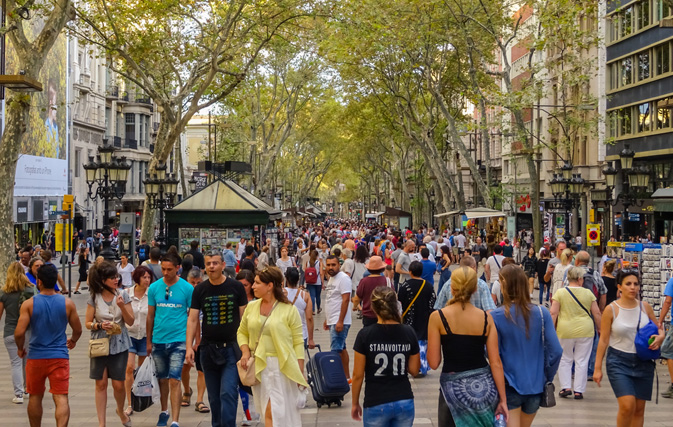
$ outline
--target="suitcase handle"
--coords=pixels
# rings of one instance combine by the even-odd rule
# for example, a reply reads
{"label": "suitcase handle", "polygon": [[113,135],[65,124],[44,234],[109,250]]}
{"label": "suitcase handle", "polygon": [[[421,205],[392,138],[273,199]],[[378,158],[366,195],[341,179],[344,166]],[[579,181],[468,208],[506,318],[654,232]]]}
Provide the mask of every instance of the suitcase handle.
{"label": "suitcase handle", "polygon": [[[310,354],[308,345],[306,345],[305,348],[305,350],[310,359],[311,359],[311,355]],[[322,351],[320,345],[316,343],[315,348],[319,349],[318,350],[318,352],[320,352]]]}

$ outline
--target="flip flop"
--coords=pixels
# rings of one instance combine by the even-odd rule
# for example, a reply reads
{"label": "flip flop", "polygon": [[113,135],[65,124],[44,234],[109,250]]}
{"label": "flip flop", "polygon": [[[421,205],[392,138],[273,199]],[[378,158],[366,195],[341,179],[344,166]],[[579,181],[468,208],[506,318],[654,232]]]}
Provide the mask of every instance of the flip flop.
{"label": "flip flop", "polygon": [[[126,423],[122,422],[122,426],[125,427],[132,427],[132,421],[129,415],[123,413],[127,416],[128,420]],[[117,415],[121,417],[118,410],[116,410]]]}
{"label": "flip flop", "polygon": [[132,408],[132,406],[128,406],[126,410],[125,409],[124,414],[130,417],[134,412]]}
{"label": "flip flop", "polygon": [[181,405],[182,407],[186,407],[190,406],[191,402],[191,397],[193,393],[193,391],[191,387],[190,386],[189,393],[183,393]]}
{"label": "flip flop", "polygon": [[205,413],[209,413],[210,411],[210,409],[203,403],[205,402],[196,402],[195,405],[195,410],[196,412]]}

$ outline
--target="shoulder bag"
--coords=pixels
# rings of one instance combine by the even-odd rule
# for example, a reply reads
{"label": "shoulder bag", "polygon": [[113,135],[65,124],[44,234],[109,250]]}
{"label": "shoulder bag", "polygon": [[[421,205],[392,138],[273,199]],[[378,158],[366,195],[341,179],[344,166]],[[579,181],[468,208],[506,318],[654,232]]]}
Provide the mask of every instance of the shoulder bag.
{"label": "shoulder bag", "polygon": [[259,335],[256,343],[255,348],[250,350],[251,354],[246,367],[243,366],[240,359],[236,364],[239,376],[241,383],[245,386],[254,386],[260,384],[256,377],[255,364],[255,358],[254,353],[261,339],[265,324],[278,304],[278,302],[276,302],[269,313],[269,314],[263,323],[260,329]]}
{"label": "shoulder bag", "polygon": [[[107,356],[109,355],[109,335],[103,336],[105,337],[95,339],[91,338],[89,341],[89,357],[91,358]],[[94,294],[93,298],[94,318],[94,322],[95,324],[96,303],[96,299]]]}
{"label": "shoulder bag", "polygon": [[570,291],[568,287],[564,288],[569,292],[572,297],[577,303],[585,312],[588,315],[592,322],[592,328],[594,332],[594,337],[596,333],[596,328],[594,324],[594,320],[592,315],[591,314],[581,303],[577,298],[572,291]]}
{"label": "shoulder bag", "polygon": [[652,335],[658,335],[659,329],[657,325],[650,319],[648,323],[644,327],[640,328],[640,322],[642,314],[642,303],[641,301],[637,327],[637,331],[634,342],[637,355],[641,360],[646,361],[655,360],[661,358],[661,350],[659,349],[653,350],[649,348],[649,340]]}
{"label": "shoulder bag", "polygon": [[413,299],[408,307],[404,311],[402,315],[402,319],[404,319],[405,316],[410,309],[411,308],[423,289],[426,282],[424,279],[423,282],[417,293]]}
{"label": "shoulder bag", "polygon": [[555,387],[552,381],[546,381],[545,374],[545,369],[547,361],[547,357],[545,335],[544,319],[543,312],[541,306],[538,306],[539,311],[541,316],[542,332],[543,361],[543,378],[545,381],[542,394],[541,396],[540,407],[550,408],[556,406],[555,393]]}

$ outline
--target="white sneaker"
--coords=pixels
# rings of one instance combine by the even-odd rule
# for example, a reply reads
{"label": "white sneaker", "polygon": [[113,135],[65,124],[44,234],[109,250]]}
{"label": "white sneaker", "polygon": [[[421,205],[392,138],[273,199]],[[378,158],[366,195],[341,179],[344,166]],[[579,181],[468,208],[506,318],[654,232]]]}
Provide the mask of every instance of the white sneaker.
{"label": "white sneaker", "polygon": [[12,400],[13,403],[16,404],[23,404],[24,400],[22,396],[15,396]]}

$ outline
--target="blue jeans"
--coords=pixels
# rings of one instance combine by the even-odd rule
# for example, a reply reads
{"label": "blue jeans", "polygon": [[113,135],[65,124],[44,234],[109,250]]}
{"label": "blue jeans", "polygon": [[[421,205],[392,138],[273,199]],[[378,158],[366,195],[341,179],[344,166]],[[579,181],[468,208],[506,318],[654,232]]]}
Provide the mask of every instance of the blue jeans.
{"label": "blue jeans", "polygon": [[593,377],[595,361],[596,361],[597,346],[599,341],[599,335],[596,333],[594,337],[592,349],[590,356],[588,368],[588,378],[592,378]]}
{"label": "blue jeans", "polygon": [[413,425],[415,413],[414,403],[413,399],[396,401],[369,407],[363,409],[363,422],[365,427],[409,427]]}
{"label": "blue jeans", "polygon": [[321,298],[322,284],[307,284],[306,287],[308,288],[312,303],[314,312],[321,308]]}
{"label": "blue jeans", "polygon": [[156,366],[157,379],[181,379],[182,370],[185,358],[186,348],[185,342],[176,342],[174,343],[162,344],[158,343],[153,345],[151,354]]}
{"label": "blue jeans", "polygon": [[[539,303],[541,306],[543,302],[543,298],[545,298],[545,293],[546,293],[546,301],[550,301],[551,284],[543,282],[539,282]],[[545,292],[545,288],[546,288],[546,292]]]}
{"label": "blue jeans", "polygon": [[238,404],[238,389],[239,379],[236,364],[236,354],[233,344],[220,349],[213,345],[205,344],[199,347],[201,363],[205,378],[211,412],[211,421],[212,427],[236,427],[236,416]]}

